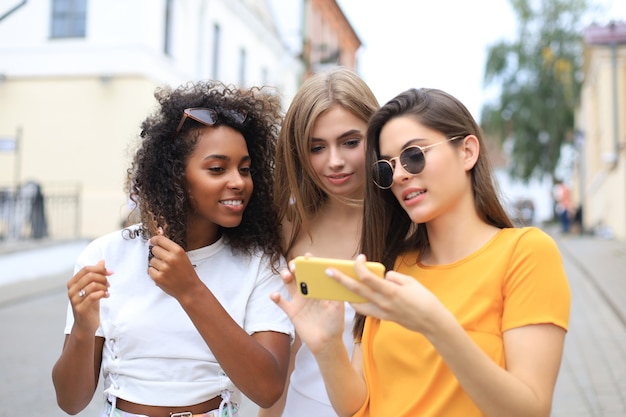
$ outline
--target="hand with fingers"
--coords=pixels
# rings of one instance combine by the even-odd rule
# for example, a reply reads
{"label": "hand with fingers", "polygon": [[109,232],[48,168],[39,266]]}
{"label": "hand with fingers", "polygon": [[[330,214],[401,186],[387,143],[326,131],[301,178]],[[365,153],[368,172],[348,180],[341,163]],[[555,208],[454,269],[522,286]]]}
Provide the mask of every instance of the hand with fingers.
{"label": "hand with fingers", "polygon": [[340,301],[315,299],[303,297],[298,290],[294,274],[293,262],[289,262],[289,270],[281,270],[281,276],[290,296],[290,301],[284,298],[277,292],[271,294],[271,299],[281,308],[285,311],[293,323],[300,338],[310,349],[314,353],[326,347],[328,341],[334,338],[342,338],[344,323],[344,302]]}
{"label": "hand with fingers", "polygon": [[196,285],[201,284],[203,285],[185,251],[181,246],[163,235],[159,234],[150,239],[150,247],[148,273],[157,286],[170,295],[177,299],[182,295],[192,290]]}
{"label": "hand with fingers", "polygon": [[406,328],[421,333],[427,332],[435,318],[440,314],[445,314],[446,309],[437,297],[414,278],[394,271],[387,271],[384,280],[379,279],[365,267],[365,255],[358,255],[355,266],[359,280],[354,280],[338,271],[332,277],[352,291],[366,298],[368,302],[351,304],[358,313],[397,323]]}
{"label": "hand with fingers", "polygon": [[99,325],[99,314],[100,300],[109,296],[108,288],[110,284],[107,277],[114,273],[106,269],[105,260],[101,260],[95,265],[85,266],[74,275],[67,285],[69,298],[73,309],[75,320],[75,325],[94,333]]}

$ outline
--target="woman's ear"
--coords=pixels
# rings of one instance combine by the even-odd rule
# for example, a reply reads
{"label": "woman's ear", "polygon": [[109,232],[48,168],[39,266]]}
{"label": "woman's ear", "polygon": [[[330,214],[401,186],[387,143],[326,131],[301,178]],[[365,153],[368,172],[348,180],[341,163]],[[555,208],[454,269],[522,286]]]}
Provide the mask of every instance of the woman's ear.
{"label": "woman's ear", "polygon": [[462,147],[464,154],[464,167],[466,171],[470,171],[475,165],[477,161],[478,157],[480,153],[480,146],[479,139],[474,135],[469,135],[464,138]]}

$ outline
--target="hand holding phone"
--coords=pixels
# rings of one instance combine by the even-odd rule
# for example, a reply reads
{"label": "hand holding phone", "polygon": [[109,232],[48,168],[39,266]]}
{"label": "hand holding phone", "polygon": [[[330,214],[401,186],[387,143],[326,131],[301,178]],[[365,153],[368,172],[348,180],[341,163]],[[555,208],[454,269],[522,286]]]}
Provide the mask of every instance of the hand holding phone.
{"label": "hand holding phone", "polygon": [[[350,260],[304,256],[299,256],[294,259],[295,269],[295,277],[298,287],[299,292],[305,297],[312,298],[344,301],[357,303],[367,301],[366,299],[354,293],[344,286],[326,274],[326,270],[331,267],[338,270],[354,279],[358,279],[356,272],[354,268],[355,260]],[[384,265],[378,262],[366,262],[367,268],[381,278],[384,277],[385,269]]]}

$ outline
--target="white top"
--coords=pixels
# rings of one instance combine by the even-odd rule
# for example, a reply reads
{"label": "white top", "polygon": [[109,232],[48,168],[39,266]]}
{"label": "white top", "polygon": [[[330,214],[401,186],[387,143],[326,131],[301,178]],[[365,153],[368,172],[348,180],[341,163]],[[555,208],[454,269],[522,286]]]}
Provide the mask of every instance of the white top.
{"label": "white top", "polygon": [[[75,272],[86,265],[92,265],[104,258],[107,268],[114,273],[109,278],[109,298],[100,300],[100,325],[95,335],[106,338],[102,355],[102,369],[105,391],[112,402],[115,396],[139,404],[161,406],[184,406],[200,403],[215,397],[225,389],[232,391],[231,402],[240,403],[241,394],[221,368],[218,362],[177,300],[161,290],[148,275],[148,243],[140,237],[128,240],[126,232],[117,231],[99,238],[89,244],[77,260]],[[234,255],[222,238],[212,245],[188,252],[189,257],[198,275],[237,323],[250,334],[262,331],[274,331],[293,335],[293,326],[284,312],[270,300],[269,295],[273,290],[285,293],[280,275],[272,273],[267,257]],[[65,333],[70,334],[73,321],[72,309],[69,305]]]}
{"label": "white top", "polygon": [[[331,405],[317,362],[307,345],[303,343],[296,354],[294,369],[291,375],[283,417],[301,417],[338,416]],[[354,339],[352,334],[355,312],[349,303],[345,303],[345,314],[343,340],[350,358],[354,348]]]}

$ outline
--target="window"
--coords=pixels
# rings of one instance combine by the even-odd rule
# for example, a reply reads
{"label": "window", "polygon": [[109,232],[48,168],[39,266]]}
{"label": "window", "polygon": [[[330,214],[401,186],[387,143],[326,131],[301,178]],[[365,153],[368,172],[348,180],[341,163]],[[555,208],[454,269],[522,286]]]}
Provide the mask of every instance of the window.
{"label": "window", "polygon": [[219,67],[219,57],[220,35],[220,26],[216,23],[213,28],[213,47],[212,66],[211,77],[216,80],[219,79],[218,69]]}
{"label": "window", "polygon": [[171,42],[172,42],[171,38],[172,16],[172,10],[173,4],[172,0],[166,0],[165,12],[164,33],[164,52],[167,56],[171,54]]}
{"label": "window", "polygon": [[239,86],[243,86],[242,87],[246,85],[246,72],[245,74],[247,56],[246,55],[246,51],[243,47],[240,50],[240,57],[239,78]]}
{"label": "window", "polygon": [[84,38],[86,33],[86,16],[87,0],[52,0],[51,38]]}

